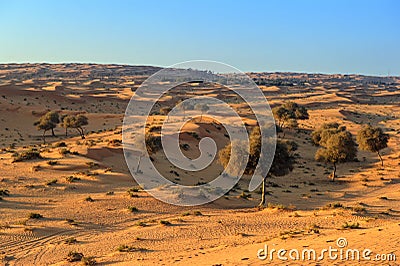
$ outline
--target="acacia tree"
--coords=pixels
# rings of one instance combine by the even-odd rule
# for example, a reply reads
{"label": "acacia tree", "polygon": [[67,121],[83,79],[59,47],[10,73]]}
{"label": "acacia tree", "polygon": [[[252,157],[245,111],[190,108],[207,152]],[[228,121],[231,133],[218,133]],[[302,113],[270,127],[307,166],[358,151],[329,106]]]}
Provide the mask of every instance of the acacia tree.
{"label": "acacia tree", "polygon": [[76,116],[75,115],[74,120],[72,126],[72,128],[75,128],[79,133],[82,139],[85,139],[83,126],[89,125],[88,124],[88,118],[85,116],[80,114]]}
{"label": "acacia tree", "polygon": [[44,115],[37,121],[33,124],[37,127],[38,130],[43,130],[43,136],[42,134],[43,142],[46,143],[45,137],[45,133],[49,130],[51,130],[52,134],[52,136],[55,136],[54,130],[59,122],[59,115],[58,113],[54,111],[50,111]]}
{"label": "acacia tree", "polygon": [[206,104],[197,104],[195,107],[197,111],[198,109],[201,113],[200,119],[200,123],[202,121],[202,117],[205,111],[206,113],[209,109],[209,106]]}
{"label": "acacia tree", "polygon": [[378,127],[374,127],[370,125],[366,125],[358,132],[357,137],[357,142],[360,148],[361,149],[366,151],[375,152],[377,153],[380,159],[382,168],[384,165],[383,160],[379,150],[381,150],[387,147],[387,144],[389,139],[389,135],[383,132],[382,128]]}
{"label": "acacia tree", "polygon": [[322,147],[317,150],[315,155],[315,159],[322,162],[329,163],[333,163],[333,171],[331,175],[330,174],[331,181],[334,181],[336,177],[337,164],[347,162],[353,161],[356,157],[357,153],[356,143],[354,142],[352,134],[348,131],[347,131],[345,127],[340,127],[336,122],[335,124],[331,123],[332,124],[325,124],[319,129],[313,133],[313,140],[314,144]]}
{"label": "acacia tree", "polygon": [[298,126],[297,121],[298,120],[304,120],[309,119],[309,115],[307,109],[303,106],[297,104],[297,103],[289,101],[280,106],[276,107],[273,108],[272,111],[275,118],[278,122],[278,126],[283,130],[283,129],[287,123],[290,128],[293,128]]}
{"label": "acacia tree", "polygon": [[[266,201],[266,181],[268,177],[273,176],[283,176],[287,174],[293,170],[293,165],[295,161],[291,153],[294,146],[290,147],[284,142],[278,141],[276,144],[276,148],[273,160],[271,166],[269,170],[263,177],[261,189],[262,189],[260,207],[264,206]],[[258,126],[251,131],[249,138],[249,143],[250,147],[249,152],[249,159],[246,166],[244,174],[253,174],[260,159],[261,149],[263,149],[261,142],[261,132]],[[229,143],[226,147],[219,152],[219,161],[225,168],[228,164],[230,159],[231,145]],[[243,156],[244,153],[237,153],[234,150],[235,154],[239,154],[239,156]],[[244,145],[243,145],[238,148],[243,149]]]}
{"label": "acacia tree", "polygon": [[262,207],[265,205],[266,199],[266,181],[268,177],[273,176],[282,176],[286,175],[293,170],[293,166],[295,162],[294,158],[291,154],[288,145],[283,142],[279,141],[276,143],[276,147],[273,161],[270,168],[268,173],[263,179],[262,183],[261,200],[259,206]]}
{"label": "acacia tree", "polygon": [[194,106],[193,105],[190,101],[185,101],[184,99],[180,99],[182,100],[179,100],[177,104],[178,104],[178,108],[181,110],[182,110],[184,116],[183,119],[184,121],[186,118],[186,111],[189,110],[193,110]]}
{"label": "acacia tree", "polygon": [[72,115],[63,115],[60,120],[61,120],[61,125],[64,129],[65,127],[65,135],[67,138],[68,134],[68,128],[71,128],[73,124],[73,120],[74,120]]}
{"label": "acacia tree", "polygon": [[65,128],[65,133],[66,137],[68,133],[68,128],[75,128],[78,132],[82,139],[85,139],[83,126],[89,125],[88,124],[88,118],[85,116],[80,114],[78,115],[67,115],[63,116],[61,121],[62,121],[61,125]]}

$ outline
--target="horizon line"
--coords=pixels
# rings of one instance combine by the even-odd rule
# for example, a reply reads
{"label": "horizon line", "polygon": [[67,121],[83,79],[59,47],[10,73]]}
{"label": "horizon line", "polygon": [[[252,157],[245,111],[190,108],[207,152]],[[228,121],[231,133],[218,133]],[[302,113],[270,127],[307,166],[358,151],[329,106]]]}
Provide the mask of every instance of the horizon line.
{"label": "horizon line", "polygon": [[[85,65],[110,65],[140,67],[167,68],[171,66],[165,66],[150,64],[142,64],[122,63],[116,62],[110,63],[104,62],[70,61],[58,62],[44,61],[38,62],[40,61],[32,62],[25,61],[23,62],[0,62],[0,65],[24,65],[29,64],[33,65],[37,64],[37,65],[41,64],[56,65],[75,64]],[[304,74],[327,75],[345,75],[349,76],[353,75],[370,77],[389,78],[400,78],[400,75],[390,75],[390,73],[386,74],[387,75],[382,74],[360,73],[329,72],[325,72],[321,71],[310,72],[299,70],[249,70],[243,71],[238,69],[244,73],[271,73],[269,74],[276,73]]]}

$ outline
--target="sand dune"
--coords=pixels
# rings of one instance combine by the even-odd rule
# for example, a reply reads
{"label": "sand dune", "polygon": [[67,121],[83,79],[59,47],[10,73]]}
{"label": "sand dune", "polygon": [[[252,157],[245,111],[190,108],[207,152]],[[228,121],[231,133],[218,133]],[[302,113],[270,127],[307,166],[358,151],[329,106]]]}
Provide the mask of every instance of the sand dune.
{"label": "sand dune", "polygon": [[[245,176],[233,191],[216,201],[200,207],[180,207],[160,202],[137,186],[127,169],[121,143],[121,127],[125,109],[137,86],[158,68],[108,65],[0,65],[0,75],[5,76],[0,85],[0,136],[2,148],[0,152],[0,197],[0,259],[4,265],[70,265],[65,259],[70,251],[80,252],[87,256],[93,256],[100,265],[289,265],[286,261],[257,259],[257,252],[266,244],[271,247],[288,249],[309,247],[319,250],[335,244],[338,237],[347,238],[349,248],[369,248],[375,253],[394,253],[399,257],[400,207],[400,108],[397,99],[400,82],[399,78],[391,78],[391,85],[368,85],[372,78],[360,76],[327,75],[287,73],[251,73],[252,78],[265,78],[269,83],[261,87],[273,107],[289,99],[308,107],[310,120],[300,121],[300,130],[286,130],[285,138],[298,142],[296,165],[289,175],[269,179],[267,201],[272,205],[262,211],[256,208],[260,198],[259,191],[246,191],[250,177]],[[382,168],[376,154],[360,151],[357,161],[339,165],[337,182],[328,181],[331,166],[316,162],[313,157],[317,148],[310,143],[310,132],[323,123],[334,121],[342,123],[354,134],[366,123],[381,126],[390,136],[389,147],[382,152],[386,167]],[[55,110],[63,114],[86,114],[90,124],[85,128],[86,138],[81,140],[77,131],[70,129],[67,138],[63,128],[55,128],[56,137],[47,136],[48,144],[42,144],[41,134],[32,123],[48,110]],[[191,159],[199,156],[197,137],[214,137],[220,149],[228,143],[225,133],[215,121],[205,116],[201,121],[194,119],[185,125],[179,139],[189,147],[182,152]],[[222,167],[216,160],[206,169],[195,173],[173,168],[162,153],[153,154],[159,170],[175,182],[191,185],[212,180],[222,171]],[[256,123],[245,105],[226,89],[217,86],[198,91],[202,85],[193,85],[193,93],[185,87],[164,97],[159,106],[176,102],[181,94],[194,95],[205,93],[227,100],[245,116],[249,126]],[[13,162],[13,153],[36,147],[43,158],[22,162]],[[290,265],[358,265],[355,261],[334,261],[326,259],[321,262],[310,261],[290,262]],[[166,118],[156,113],[149,122],[155,127]],[[382,261],[368,261],[362,265],[382,265]],[[28,217],[31,212],[44,216],[38,219]],[[358,229],[342,228],[346,224],[357,225]],[[386,261],[384,265],[398,265],[398,261]],[[127,245],[130,252],[125,252],[121,245]],[[46,70],[54,74],[47,78]],[[241,197],[242,193],[249,194],[248,198]],[[63,141],[66,147],[57,147]]]}

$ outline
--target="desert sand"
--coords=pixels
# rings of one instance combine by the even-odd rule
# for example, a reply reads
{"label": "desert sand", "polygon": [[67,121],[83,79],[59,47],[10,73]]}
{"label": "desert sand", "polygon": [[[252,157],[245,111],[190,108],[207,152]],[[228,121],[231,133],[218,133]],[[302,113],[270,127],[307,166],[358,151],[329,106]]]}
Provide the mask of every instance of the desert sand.
{"label": "desert sand", "polygon": [[[249,177],[244,177],[233,191],[214,202],[199,207],[183,207],[166,204],[155,199],[139,187],[130,174],[125,163],[121,141],[122,119],[130,98],[143,81],[159,68],[152,67],[80,64],[11,64],[0,66],[0,188],[2,192],[0,203],[0,258],[3,265],[70,265],[66,258],[71,250],[92,258],[100,265],[359,265],[357,261],[300,261],[260,260],[256,254],[266,243],[269,247],[291,249],[313,248],[319,250],[335,245],[337,238],[346,238],[349,248],[370,249],[376,254],[397,254],[397,261],[363,261],[362,265],[399,265],[400,255],[400,111],[400,77],[369,77],[357,75],[337,75],[278,73],[249,73],[251,78],[265,80],[260,86],[272,107],[289,100],[308,107],[310,120],[300,121],[299,130],[287,130],[284,138],[296,141],[298,147],[294,170],[286,176],[269,179],[267,202],[270,207],[260,210],[256,207],[260,200],[259,190],[252,192],[245,190]],[[359,150],[358,161],[338,165],[338,178],[334,183],[328,180],[332,166],[314,161],[314,155],[317,148],[310,143],[310,132],[325,122],[339,122],[355,135],[362,125],[369,123],[383,128],[390,136],[388,147],[382,151],[385,166],[381,167],[378,155]],[[49,110],[53,110],[65,114],[85,114],[89,120],[84,141],[72,128],[67,138],[62,127],[55,128],[56,137],[48,136],[45,145],[33,122]],[[183,154],[193,158],[198,157],[198,139],[192,136],[194,131],[199,137],[216,137],[220,149],[230,141],[208,115],[200,121],[195,119],[186,124],[180,139],[192,147]],[[160,152],[154,155],[160,170],[177,182],[192,184],[209,181],[220,173],[222,167],[216,159],[208,168],[197,173],[170,172],[171,167]],[[197,90],[226,100],[235,98],[229,91],[219,87],[202,88],[202,84],[189,85],[195,94]],[[13,163],[13,153],[36,147],[43,158]],[[180,95],[191,92],[185,87],[162,99],[160,104],[171,104]],[[232,105],[246,117],[247,107],[239,102]],[[155,126],[166,117],[155,113],[150,123]],[[29,218],[31,213],[41,214],[41,219]],[[358,228],[343,228],[346,223],[353,226]],[[247,117],[249,124],[254,123],[251,117]]]}

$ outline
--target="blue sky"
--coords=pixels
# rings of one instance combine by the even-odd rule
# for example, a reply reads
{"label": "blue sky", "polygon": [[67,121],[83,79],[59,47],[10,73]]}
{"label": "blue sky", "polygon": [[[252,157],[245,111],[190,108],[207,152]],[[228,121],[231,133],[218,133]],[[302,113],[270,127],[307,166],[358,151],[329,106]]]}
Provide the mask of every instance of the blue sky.
{"label": "blue sky", "polygon": [[187,60],[206,59],[227,63],[243,71],[289,71],[331,73],[357,73],[379,75],[400,75],[400,1],[379,0],[373,1],[330,0],[288,1],[186,1],[182,0],[158,1],[69,1],[65,0],[51,1],[11,1],[0,1],[0,62],[83,62],[157,65],[166,66]]}

